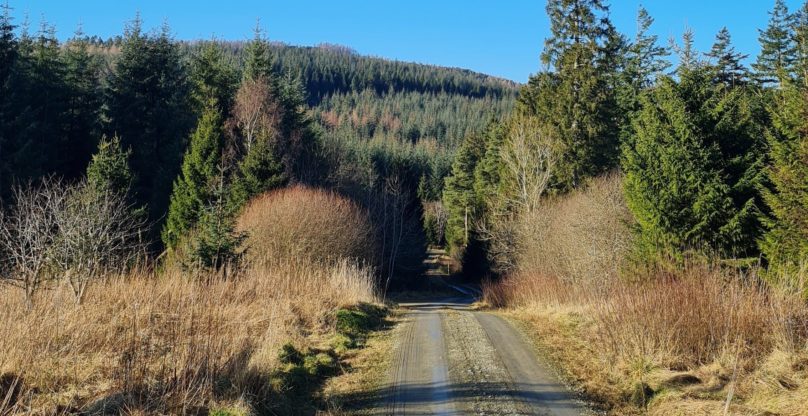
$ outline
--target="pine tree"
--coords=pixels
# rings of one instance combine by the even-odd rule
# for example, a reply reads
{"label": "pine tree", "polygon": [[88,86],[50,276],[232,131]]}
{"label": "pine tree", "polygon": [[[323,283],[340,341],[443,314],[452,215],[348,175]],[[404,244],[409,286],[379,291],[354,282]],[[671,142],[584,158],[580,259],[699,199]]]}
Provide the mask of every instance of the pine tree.
{"label": "pine tree", "polygon": [[792,76],[797,58],[793,32],[794,22],[794,16],[790,14],[784,0],[776,0],[773,10],[769,13],[770,17],[767,28],[759,31],[759,40],[761,47],[761,51],[752,67],[755,71],[756,80],[763,85],[781,83]]}
{"label": "pine tree", "polygon": [[162,239],[167,248],[175,248],[178,242],[197,224],[204,209],[212,200],[211,190],[218,176],[224,145],[224,135],[221,115],[216,107],[208,107],[201,116],[196,129],[191,137],[188,149],[183,159],[181,174],[174,183],[169,206],[167,221],[162,232]]}
{"label": "pine tree", "polygon": [[101,189],[109,190],[114,193],[123,195],[128,194],[133,182],[133,175],[129,167],[128,161],[131,151],[126,151],[122,148],[120,140],[117,136],[110,139],[103,137],[99,142],[97,151],[93,156],[87,168],[87,181],[89,185]]}
{"label": "pine tree", "polygon": [[766,135],[770,150],[771,165],[767,172],[771,187],[763,191],[765,200],[771,211],[771,216],[766,222],[769,230],[761,242],[762,250],[774,270],[781,273],[781,277],[790,276],[796,278],[800,269],[808,266],[808,138],[806,120],[808,120],[808,97],[805,89],[787,82],[783,87],[781,105],[774,108],[772,112],[773,125]]}
{"label": "pine tree", "polygon": [[627,203],[637,221],[643,248],[651,253],[696,248],[701,248],[715,239],[715,234],[725,221],[725,213],[731,205],[729,190],[721,181],[719,173],[712,169],[712,160],[717,159],[716,149],[706,146],[699,130],[699,122],[689,110],[687,93],[671,79],[664,77],[653,91],[643,95],[641,110],[634,116],[635,139],[624,145],[622,166],[625,173],[625,186]]}
{"label": "pine tree", "polygon": [[230,114],[237,83],[237,76],[236,71],[226,59],[221,45],[214,41],[205,43],[192,57],[190,68],[190,80],[192,87],[192,97],[198,112],[202,112],[205,107],[213,105],[217,107],[222,114]]}
{"label": "pine tree", "polygon": [[98,136],[100,131],[101,83],[100,77],[101,67],[99,60],[89,53],[89,45],[82,32],[79,28],[73,38],[69,41],[64,49],[65,71],[65,79],[68,99],[67,108],[67,120],[66,135],[59,149],[59,166],[57,170],[67,177],[72,178],[78,177],[83,171],[89,160],[96,145],[94,138]]}
{"label": "pine tree", "polygon": [[539,87],[537,93],[529,93],[519,100],[525,102],[530,96],[539,102],[519,105],[519,107],[533,109],[542,122],[550,126],[565,144],[556,174],[555,186],[562,190],[573,188],[581,184],[584,179],[602,172],[612,167],[616,163],[619,125],[614,94],[607,83],[614,68],[604,64],[610,61],[602,55],[607,51],[603,45],[609,33],[610,24],[604,16],[609,10],[601,0],[550,0],[547,5],[547,11],[551,21],[551,37],[546,40],[542,60],[553,72],[536,76],[537,81],[531,84]]}
{"label": "pine tree", "polygon": [[446,240],[450,248],[455,251],[461,251],[470,243],[476,218],[479,213],[480,205],[474,188],[475,178],[475,168],[483,156],[485,148],[485,142],[481,135],[469,135],[458,149],[453,163],[451,176],[446,178],[443,197],[444,205],[448,212],[448,217],[446,231]]}
{"label": "pine tree", "polygon": [[108,131],[111,135],[118,135],[124,147],[132,149],[131,164],[136,180],[133,191],[140,205],[148,205],[150,221],[158,223],[166,212],[171,192],[172,182],[179,170],[185,142],[192,119],[189,109],[189,85],[178,45],[171,39],[168,28],[164,26],[159,34],[154,36],[143,34],[139,17],[127,26],[115,68],[108,81],[106,109],[109,120]]}
{"label": "pine tree", "polygon": [[749,56],[737,52],[731,43],[731,36],[726,26],[720,30],[710,51],[704,55],[711,59],[711,67],[715,73],[716,81],[731,86],[739,85],[746,82],[747,76],[747,70],[741,62]]}

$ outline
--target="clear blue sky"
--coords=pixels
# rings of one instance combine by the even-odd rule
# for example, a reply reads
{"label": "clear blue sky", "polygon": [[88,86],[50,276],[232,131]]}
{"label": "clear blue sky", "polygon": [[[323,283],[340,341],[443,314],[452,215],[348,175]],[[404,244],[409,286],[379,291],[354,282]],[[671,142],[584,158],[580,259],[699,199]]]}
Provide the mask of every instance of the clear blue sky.
{"label": "clear blue sky", "polygon": [[[549,25],[542,0],[219,0],[8,0],[18,24],[27,13],[33,29],[37,27],[42,17],[57,27],[60,38],[67,38],[81,21],[86,33],[106,37],[121,33],[124,23],[140,11],[146,27],[158,27],[167,20],[178,39],[208,39],[213,37],[236,40],[249,38],[258,17],[271,39],[297,45],[313,45],[326,42],[349,46],[361,53],[394,59],[466,68],[522,82],[539,69],[539,56]],[[694,29],[699,50],[708,50],[717,31],[726,24],[738,49],[753,56],[758,53],[757,29],[765,26],[773,0],[611,0],[611,18],[623,33],[633,37],[636,30],[635,18],[638,5],[642,3],[656,20],[654,31],[665,44],[670,36],[680,37],[686,25]],[[790,9],[796,9],[803,0],[787,0]]]}

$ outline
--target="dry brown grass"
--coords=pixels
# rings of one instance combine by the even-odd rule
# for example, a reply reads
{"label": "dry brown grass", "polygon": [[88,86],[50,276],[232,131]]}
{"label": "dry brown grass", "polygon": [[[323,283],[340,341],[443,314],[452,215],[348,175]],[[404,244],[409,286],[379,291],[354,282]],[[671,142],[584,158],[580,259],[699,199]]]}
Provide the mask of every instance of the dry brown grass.
{"label": "dry brown grass", "polygon": [[[89,286],[83,305],[76,305],[68,288],[60,282],[37,294],[33,309],[27,312],[21,291],[0,285],[0,413],[52,414],[95,411],[106,405],[115,413],[179,414],[196,413],[218,406],[272,410],[282,399],[282,388],[272,383],[271,373],[276,369],[280,345],[291,342],[299,347],[318,345],[334,332],[334,314],[338,308],[378,300],[375,277],[371,270],[344,256],[357,246],[333,251],[342,257],[330,257],[328,262],[314,260],[309,256],[254,251],[262,245],[276,247],[265,233],[253,248],[253,261],[237,276],[230,279],[193,279],[177,270],[131,273],[125,276],[111,276]],[[341,220],[340,226],[361,227],[360,214],[344,215],[354,209],[331,194],[321,194],[325,205],[317,208],[319,213],[338,212],[328,218]],[[293,201],[281,198],[290,210]],[[297,189],[289,191],[293,194],[310,191]],[[315,215],[302,210],[301,216]],[[249,215],[261,215],[262,211],[254,211]]]}
{"label": "dry brown grass", "polygon": [[269,258],[306,256],[316,261],[332,262],[344,258],[355,259],[366,264],[374,264],[375,258],[376,232],[365,211],[349,199],[329,191],[298,186],[268,193],[258,197],[248,204],[238,222],[239,229],[250,231],[249,245],[251,250],[260,256]]}
{"label": "dry brown grass", "polygon": [[542,220],[540,225],[524,223],[521,227],[538,229],[540,241],[523,241],[524,258],[519,271],[502,281],[484,286],[487,303],[505,307],[515,316],[527,322],[550,354],[585,391],[610,407],[614,415],[641,411],[631,404],[631,395],[641,383],[649,385],[656,393],[647,411],[653,414],[722,414],[729,401],[728,414],[759,414],[766,412],[788,415],[808,414],[804,406],[808,385],[808,306],[799,297],[766,287],[754,272],[691,264],[676,272],[646,272],[642,279],[621,276],[630,241],[627,223],[605,218],[623,212],[614,193],[620,189],[612,178],[595,182],[590,189],[547,204],[526,221]]}

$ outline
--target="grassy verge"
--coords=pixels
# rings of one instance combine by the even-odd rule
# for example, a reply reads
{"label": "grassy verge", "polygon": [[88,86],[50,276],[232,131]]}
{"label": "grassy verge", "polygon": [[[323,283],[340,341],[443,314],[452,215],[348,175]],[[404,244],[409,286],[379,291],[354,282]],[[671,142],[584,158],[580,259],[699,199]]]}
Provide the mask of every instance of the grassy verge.
{"label": "grassy verge", "polygon": [[[600,300],[593,295],[568,298],[562,303],[534,295],[533,302],[513,305],[500,310],[503,315],[519,323],[571,384],[610,415],[650,414],[655,415],[731,414],[736,415],[808,415],[803,402],[808,395],[808,349],[805,342],[805,308],[797,304],[783,304],[770,297],[762,304],[744,303],[737,298],[744,296],[759,301],[752,293],[732,294],[725,286],[713,295],[732,300],[734,307],[719,302],[714,308],[693,318],[695,293],[679,292],[668,286],[643,288],[660,293],[659,298],[626,299],[614,294]],[[675,321],[660,321],[650,314],[637,315],[628,310],[632,302],[645,302],[647,307],[675,317]],[[662,298],[678,306],[679,310],[665,309]],[[699,286],[699,296],[713,296]],[[783,328],[777,323],[787,323],[793,327]]]}
{"label": "grassy verge", "polygon": [[344,356],[343,365],[347,368],[343,373],[330,379],[326,382],[322,391],[321,400],[329,414],[338,415],[361,415],[370,414],[378,407],[379,393],[385,388],[384,384],[387,379],[387,372],[391,364],[393,348],[396,336],[395,325],[400,322],[401,315],[394,311],[388,317],[383,325],[370,333],[363,348],[350,351]]}

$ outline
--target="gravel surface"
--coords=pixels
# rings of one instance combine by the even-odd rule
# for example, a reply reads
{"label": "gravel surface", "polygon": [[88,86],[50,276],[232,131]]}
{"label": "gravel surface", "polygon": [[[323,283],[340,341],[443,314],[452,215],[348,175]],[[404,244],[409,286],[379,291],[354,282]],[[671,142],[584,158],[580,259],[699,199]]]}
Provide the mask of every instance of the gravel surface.
{"label": "gravel surface", "polygon": [[384,406],[371,414],[418,415],[542,415],[565,416],[589,414],[586,406],[575,397],[548,367],[539,362],[534,349],[525,336],[506,321],[495,315],[470,309],[471,298],[455,298],[429,302],[402,304],[407,312],[406,319],[397,329],[397,339],[388,385],[380,398]]}

